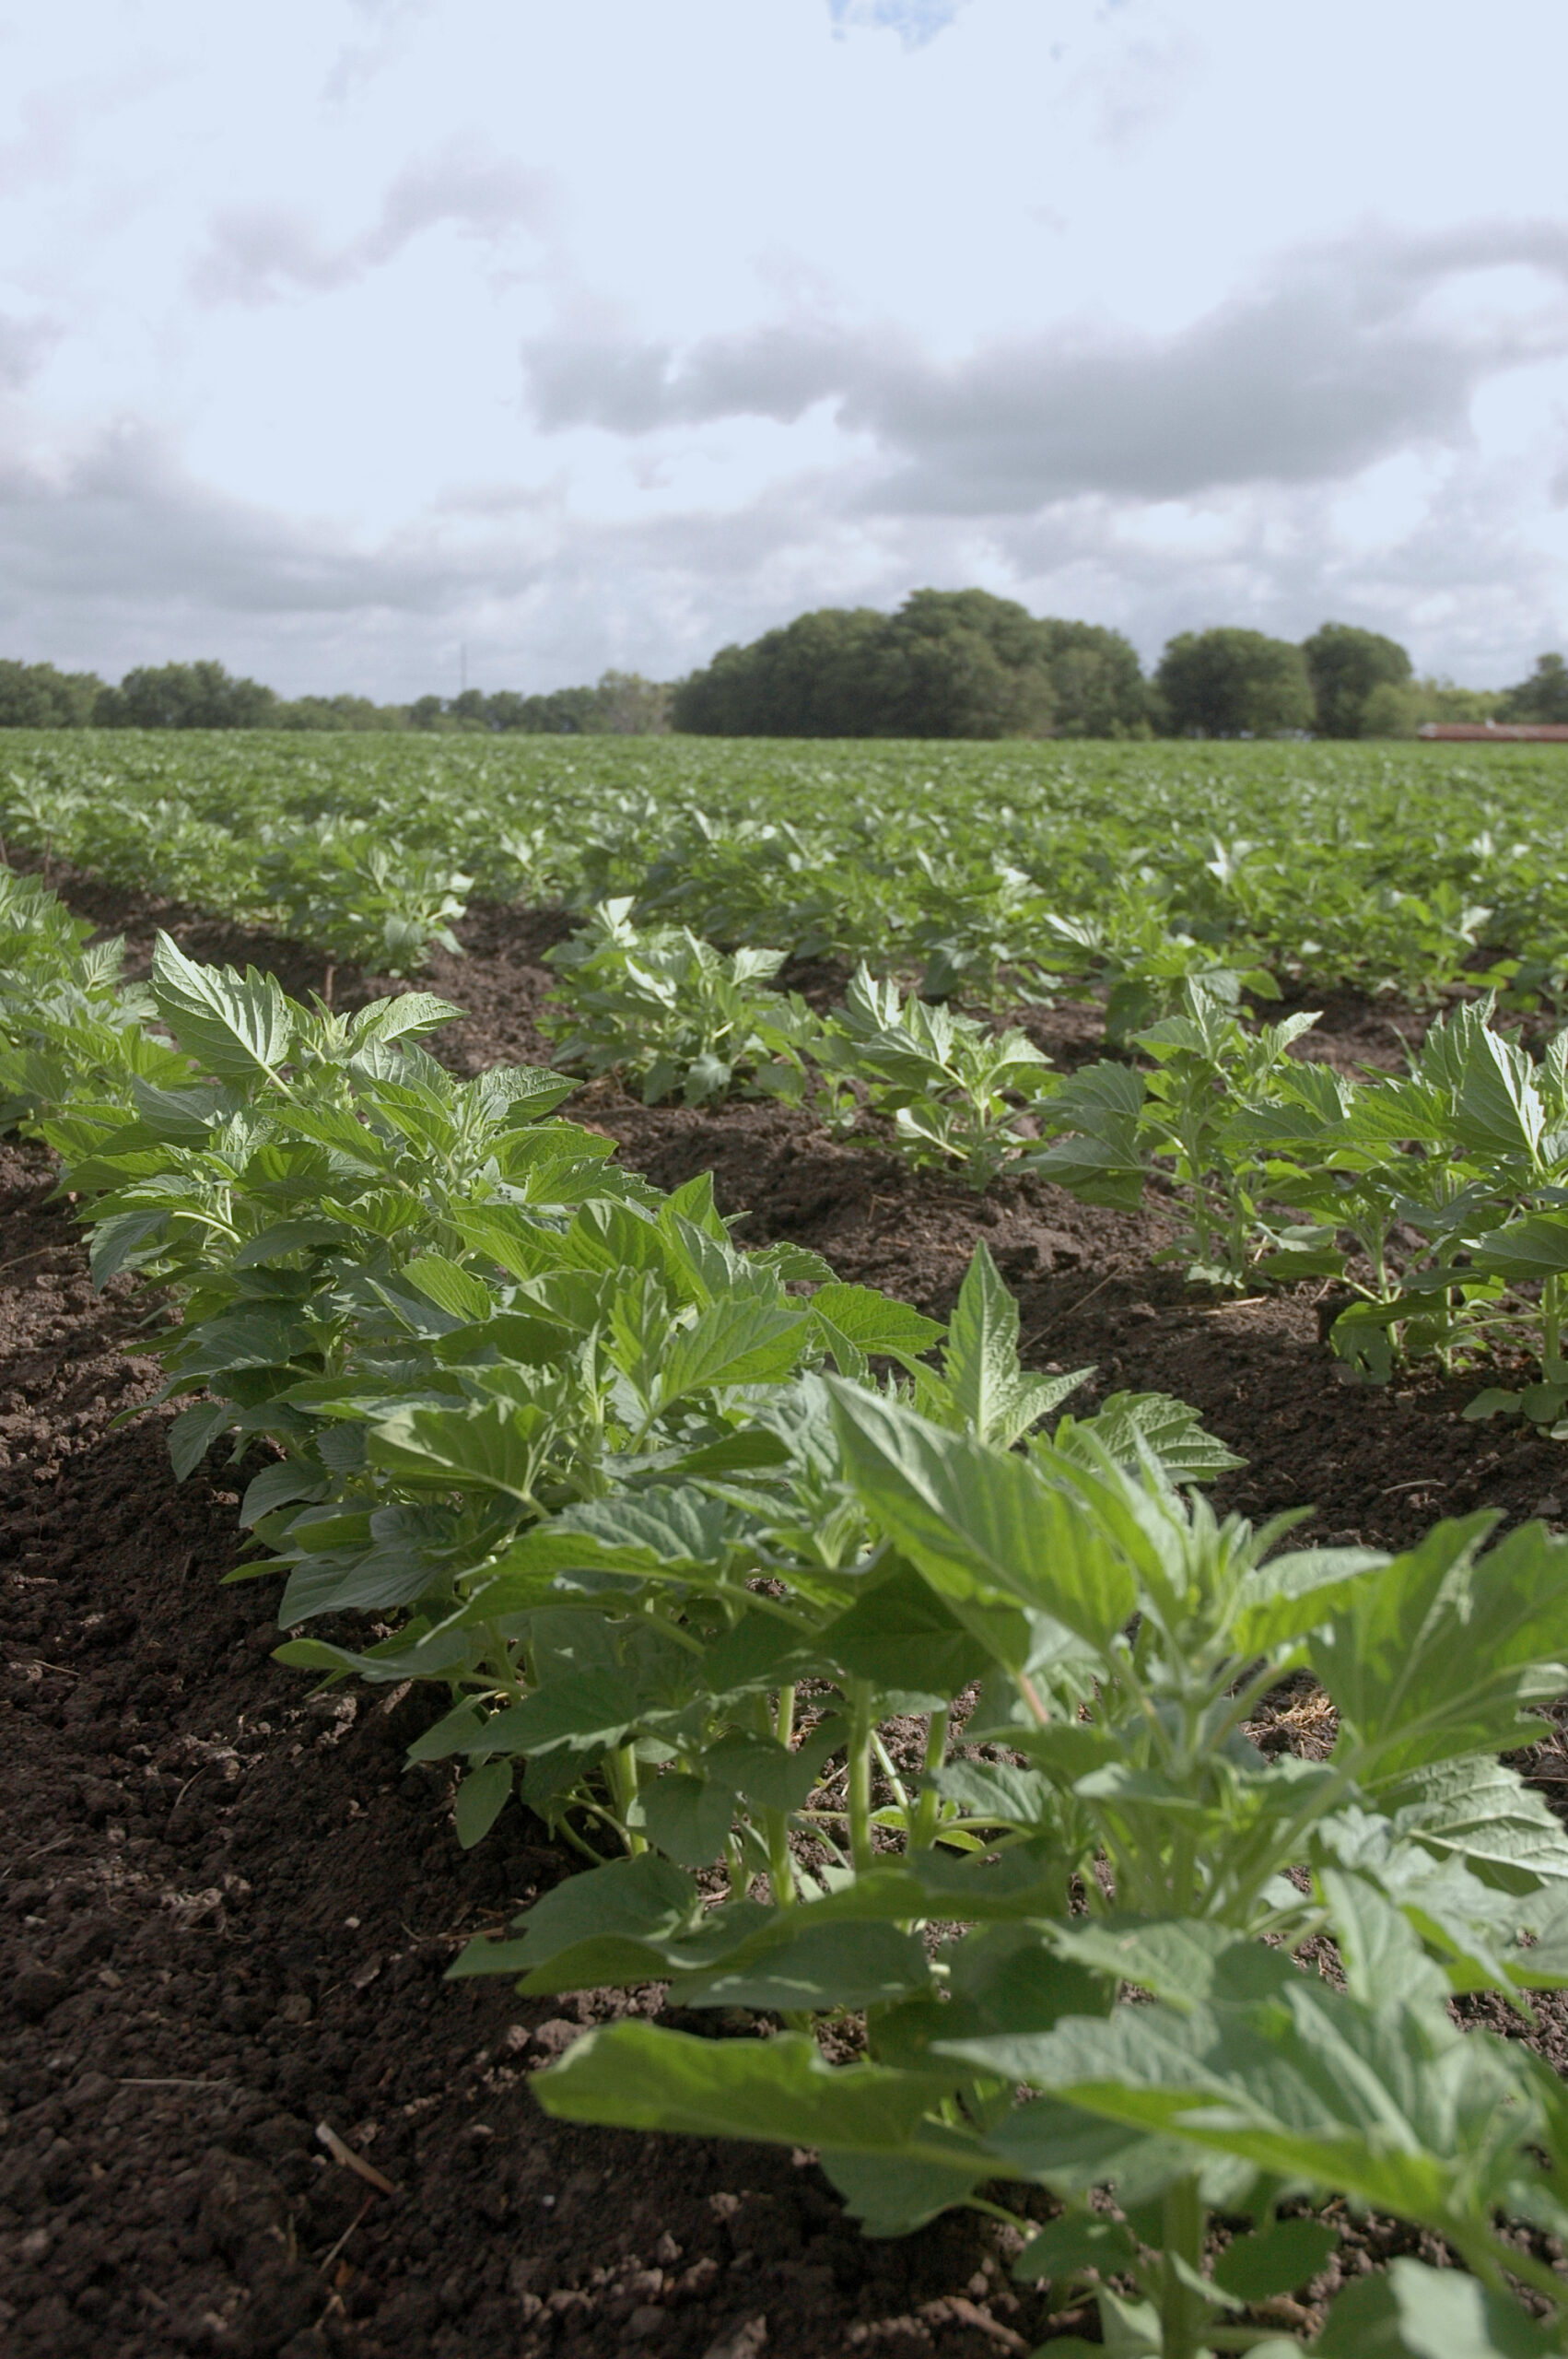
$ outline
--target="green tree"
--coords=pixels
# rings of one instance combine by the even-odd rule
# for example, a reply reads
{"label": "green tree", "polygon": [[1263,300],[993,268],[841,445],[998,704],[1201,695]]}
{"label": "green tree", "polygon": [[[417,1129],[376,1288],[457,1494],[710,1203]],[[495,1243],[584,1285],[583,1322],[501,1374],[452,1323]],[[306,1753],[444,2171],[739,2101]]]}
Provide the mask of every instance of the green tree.
{"label": "green tree", "polygon": [[710,735],[834,737],[894,734],[883,725],[887,704],[886,661],[887,617],[872,608],[812,611],[747,644],[721,648],[709,664],[677,686],[671,705],[675,730]]}
{"label": "green tree", "polygon": [[1223,628],[1176,636],[1167,643],[1154,678],[1166,728],[1172,734],[1223,737],[1270,735],[1310,729],[1314,719],[1313,694],[1304,654],[1295,645],[1250,629]]}
{"label": "green tree", "polygon": [[1047,663],[1056,711],[1055,734],[1072,737],[1114,738],[1149,735],[1151,725],[1149,692],[1135,647],[1121,634],[1106,627],[1047,617],[1037,626],[1048,643]]}
{"label": "green tree", "polygon": [[64,674],[48,663],[27,664],[13,661],[0,661],[0,727],[41,730],[89,726],[97,700],[105,686],[95,673]]}
{"label": "green tree", "polygon": [[987,739],[1050,735],[1056,710],[1041,627],[1022,605],[977,589],[957,592],[917,591],[887,625],[879,672],[883,701],[874,732],[856,732],[904,737]]}
{"label": "green tree", "polygon": [[404,730],[409,724],[407,709],[397,705],[380,706],[368,698],[346,694],[331,697],[309,696],[279,704],[269,725],[288,731],[369,732]]}
{"label": "green tree", "polygon": [[139,667],[125,675],[118,688],[105,688],[97,698],[94,716],[96,725],[148,729],[220,729],[264,727],[275,720],[279,701],[272,689],[248,678],[236,678],[217,661],[199,661],[189,663],[172,663],[158,668]]}
{"label": "green tree", "polygon": [[697,734],[994,738],[1050,735],[1128,735],[1148,730],[1147,693],[1134,648],[1120,634],[1084,623],[1034,617],[1018,603],[977,589],[951,592],[916,591],[892,617],[865,607],[816,609],[746,645],[729,645],[675,689],[671,710],[673,727]]}
{"label": "green tree", "polygon": [[1499,720],[1568,724],[1568,665],[1560,652],[1546,652],[1538,657],[1535,671],[1529,679],[1505,690],[1498,703],[1496,716]]}
{"label": "green tree", "polygon": [[[1379,687],[1403,688],[1412,676],[1409,652],[1392,639],[1347,624],[1326,622],[1301,645],[1313,694],[1316,734],[1328,738],[1350,739],[1389,732],[1368,727],[1369,700]],[[1392,710],[1385,698],[1379,710]]]}

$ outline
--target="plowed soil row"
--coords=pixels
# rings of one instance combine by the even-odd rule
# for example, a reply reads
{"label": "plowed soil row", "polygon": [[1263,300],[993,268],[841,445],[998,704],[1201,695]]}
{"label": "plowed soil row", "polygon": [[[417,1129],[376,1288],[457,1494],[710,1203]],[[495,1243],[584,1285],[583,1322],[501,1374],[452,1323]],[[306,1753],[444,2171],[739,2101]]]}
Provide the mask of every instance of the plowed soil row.
{"label": "plowed soil row", "polygon": [[[237,1476],[218,1462],[175,1485],[159,1409],[131,1415],[156,1388],[142,1301],[120,1280],[98,1297],[43,1152],[0,1146],[0,1567],[6,1579],[0,1755],[7,1842],[0,1867],[0,2341],[20,2353],[148,2359],[186,2352],[306,2359],[583,2359],[631,2350],[680,2359],[1024,2353],[1045,2330],[1036,2301],[1007,2283],[1007,2231],[962,2214],[892,2245],[860,2240],[811,2162],[770,2150],[581,2131],[546,2121],[529,2099],[530,2071],[625,1997],[523,2003],[502,1984],[441,1984],[454,1950],[568,1872],[543,1829],[514,1811],[466,1858],[451,1834],[445,1770],[404,1767],[404,1749],[435,1708],[422,1697],[322,1700],[270,1661],[269,1586],[219,1586],[240,1555]],[[1158,1213],[1118,1217],[1024,1180],[978,1197],[774,1106],[648,1109],[602,1084],[576,1106],[663,1186],[707,1168],[748,1240],[792,1238],[938,1315],[948,1310],[976,1238],[983,1236],[1020,1298],[1031,1365],[1094,1367],[1083,1402],[1125,1386],[1181,1393],[1247,1461],[1218,1496],[1253,1517],[1311,1501],[1316,1535],[1398,1546],[1450,1511],[1559,1515],[1562,1451],[1514,1430],[1460,1421],[1469,1387],[1428,1379],[1391,1393],[1339,1385],[1308,1297],[1232,1305],[1198,1297],[1154,1259],[1169,1231]],[[443,1050],[461,1070],[543,1057],[533,1023],[556,917],[481,910],[435,985],[468,1011]],[[160,922],[196,955],[271,965],[292,992],[323,986],[322,960],[198,915],[64,878],[67,898],[146,951]],[[1343,1007],[1321,1049],[1351,1063],[1397,1054],[1387,1010]],[[1073,1007],[1032,1019],[1062,1064],[1099,1052],[1095,1012]],[[1370,2267],[1398,2245],[1375,2230],[1348,2241],[1342,2268]],[[1532,1766],[1549,1793],[1568,1766],[1550,1739]],[[1562,2037],[1554,2009],[1538,2036],[1550,2053]],[[373,983],[339,974],[339,1001]]]}

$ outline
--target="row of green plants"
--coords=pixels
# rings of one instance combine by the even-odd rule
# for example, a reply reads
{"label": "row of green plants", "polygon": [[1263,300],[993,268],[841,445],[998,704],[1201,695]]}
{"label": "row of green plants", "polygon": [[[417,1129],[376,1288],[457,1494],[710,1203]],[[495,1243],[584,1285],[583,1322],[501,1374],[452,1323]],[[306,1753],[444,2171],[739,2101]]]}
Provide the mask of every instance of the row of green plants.
{"label": "row of green plants", "polygon": [[1120,1036],[1125,1050],[1063,1078],[1021,1028],[1001,1029],[859,970],[831,1017],[770,988],[780,954],[745,951],[726,957],[685,928],[638,929],[626,899],[601,905],[553,957],[562,975],[545,1022],[564,1067],[638,1079],[649,1103],[681,1091],[688,1103],[709,1103],[738,1090],[811,1105],[829,1128],[847,1133],[870,1111],[895,1152],[985,1188],[1003,1169],[1036,1174],[1092,1203],[1131,1212],[1152,1197],[1174,1218],[1168,1258],[1193,1281],[1229,1287],[1312,1282],[1334,1293],[1333,1347],[1356,1373],[1386,1382],[1397,1365],[1433,1355],[1449,1370],[1525,1355],[1527,1381],[1479,1393],[1469,1414],[1517,1413],[1552,1429],[1568,1414],[1562,1320],[1568,1308],[1568,1032],[1536,1057],[1494,1027],[1495,998],[1466,1002],[1433,1027],[1406,1075],[1354,1080],[1289,1052],[1318,1019],[1302,1013],[1275,1025],[1244,1023],[1241,995],[1257,979],[1223,970],[1148,977],[1139,988],[1140,1027]]}
{"label": "row of green plants", "polygon": [[1203,968],[1263,975],[1277,988],[1388,990],[1426,1001],[1481,975],[1520,1006],[1560,1003],[1568,966],[1568,867],[1554,749],[1243,745],[776,745],[761,741],[326,739],[119,732],[8,735],[0,783],[0,839],[84,866],[111,880],[290,930],[337,961],[408,973],[446,933],[470,891],[574,910],[630,896],[639,924],[679,924],[722,946],[866,960],[875,970],[920,974],[925,996],[994,1000],[1000,974],[1036,992],[1105,988],[1115,1024],[1136,1029],[1143,980]]}
{"label": "row of green plants", "polygon": [[[454,1971],[517,1977],[527,1995],[664,1983],[679,2006],[749,2014],[755,2036],[707,2039],[636,2018],[589,2034],[533,2083],[547,2109],[578,2120],[809,2147],[870,2234],[905,2234],[955,2203],[1001,2215],[1024,2238],[1015,2268],[1056,2309],[1097,2301],[1103,2346],[1130,2358],[1302,2348],[1267,2313],[1326,2267],[1344,2210],[1387,2212],[1445,2241],[1461,2268],[1403,2259],[1340,2293],[1311,2347],[1319,2353],[1514,2359],[1568,2349],[1550,2239],[1568,2236],[1568,2093],[1525,2041],[1457,2025],[1450,2001],[1484,1992],[1529,2025],[1529,1991],[1568,1986],[1568,1837],[1499,1753],[1528,1742],[1568,1680],[1568,1552],[1538,1524],[1489,1547],[1488,1517],[1442,1525],[1407,1554],[1289,1548],[1290,1516],[1256,1531],[1206,1504],[1203,1482],[1234,1461],[1179,1402],[1134,1394],[1079,1421],[1062,1408],[1074,1382],[1019,1367],[1017,1309],[981,1250],[946,1329],[790,1248],[740,1251],[701,1180],[661,1196],[556,1112],[571,1084],[528,1069],[453,1080],[423,1044],[451,1010],[415,992],[344,1015],[291,1003],[269,976],[199,967],[160,939],[149,985],[131,993],[35,880],[11,880],[0,903],[0,1083],[8,1121],[50,1144],[88,1226],[99,1281],[134,1272],[174,1314],[160,1339],[177,1473],[225,1446],[248,1472],[240,1514],[260,1552],[236,1577],[278,1582],[283,1660],[333,1681],[428,1682],[441,1707],[413,1755],[454,1765],[457,1837],[477,1843],[518,1796],[584,1858],[500,1940],[474,1943]],[[1338,1731],[1327,1759],[1267,1758],[1247,1730],[1268,1691],[1305,1670],[1333,1700]]]}

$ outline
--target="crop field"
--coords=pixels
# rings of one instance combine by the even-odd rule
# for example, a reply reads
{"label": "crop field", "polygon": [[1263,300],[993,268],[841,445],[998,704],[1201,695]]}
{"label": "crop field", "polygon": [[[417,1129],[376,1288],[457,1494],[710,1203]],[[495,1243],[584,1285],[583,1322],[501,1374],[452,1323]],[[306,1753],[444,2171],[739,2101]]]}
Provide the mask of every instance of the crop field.
{"label": "crop field", "polygon": [[1059,2353],[1514,2358],[1568,2351],[1568,758],[1552,747],[968,745],[126,736],[0,741],[0,1525],[6,1571],[6,2032],[0,2200],[17,2219],[0,2297],[39,2350],[95,2318],[106,2350],[463,2359],[647,2351],[677,2359]]}

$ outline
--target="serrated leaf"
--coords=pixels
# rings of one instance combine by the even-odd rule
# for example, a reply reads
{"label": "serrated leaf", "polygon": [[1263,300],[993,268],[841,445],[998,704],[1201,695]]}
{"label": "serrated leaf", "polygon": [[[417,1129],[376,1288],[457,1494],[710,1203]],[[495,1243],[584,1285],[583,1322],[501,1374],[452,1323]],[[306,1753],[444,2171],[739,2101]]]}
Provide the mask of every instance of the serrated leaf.
{"label": "serrated leaf", "polygon": [[497,1305],[493,1292],[480,1278],[438,1253],[422,1253],[404,1264],[402,1278],[441,1309],[469,1323],[486,1322]]}
{"label": "serrated leaf", "polygon": [[953,1600],[969,1599],[977,1590],[1000,1592],[1051,1615],[1079,1636],[1104,1646],[1126,1622],[1137,1602],[1133,1576],[1082,1505],[1043,1480],[1025,1459],[942,1430],[900,1404],[835,1382],[831,1387],[848,1473],[866,1506],[939,1590]]}
{"label": "serrated leaf", "polygon": [[883,2153],[953,2165],[967,2141],[932,2127],[920,2134],[930,2086],[915,2076],[864,2061],[839,2067],[827,2064],[813,2038],[789,2031],[767,2040],[708,2040],[639,2023],[626,2022],[590,2033],[532,2084],[539,2103],[552,2117],[600,2124],[730,2139],[737,2137],[853,2152]]}
{"label": "serrated leaf", "polygon": [[982,1239],[974,1248],[949,1328],[943,1357],[943,1375],[954,1405],[970,1430],[983,1442],[998,1438],[1008,1444],[1016,1438],[1009,1423],[1019,1375],[1018,1344],[1020,1316],[1017,1301],[1003,1283]]}
{"label": "serrated leaf", "polygon": [[1347,1756],[1363,1760],[1362,1779],[1387,1783],[1434,1763],[1527,1743],[1531,1725],[1521,1717],[1524,1705],[1557,1696],[1568,1683],[1568,1547],[1537,1525],[1522,1526],[1483,1556],[1477,1553],[1492,1519],[1482,1515],[1437,1526],[1417,1548],[1398,1556],[1358,1589],[1352,1603],[1309,1639],[1312,1668],[1339,1709]]}
{"label": "serrated leaf", "polygon": [[1238,1653],[1245,1657],[1265,1654],[1332,1619],[1352,1605],[1360,1586],[1389,1562],[1387,1553],[1358,1548],[1305,1550],[1282,1554],[1248,1571],[1242,1584],[1232,1630]]}
{"label": "serrated leaf", "polygon": [[494,1489],[527,1505],[532,1503],[532,1486],[538,1474],[535,1445],[508,1403],[489,1402],[459,1409],[410,1408],[397,1411],[370,1426],[366,1443],[370,1462],[396,1473]]}
{"label": "serrated leaf", "polygon": [[785,1300],[736,1295],[717,1301],[702,1311],[692,1326],[675,1332],[662,1358],[661,1399],[665,1409],[694,1391],[718,1386],[779,1381],[797,1365],[810,1329],[804,1309]]}
{"label": "serrated leaf", "polygon": [[159,1018],[201,1070],[220,1079],[245,1082],[275,1077],[287,1058],[293,1036],[293,1015],[276,978],[249,968],[242,976],[233,968],[203,967],[185,957],[170,935],[160,931],[156,938],[150,980]]}
{"label": "serrated leaf", "polygon": [[169,1431],[170,1457],[177,1481],[184,1481],[205,1459],[213,1441],[234,1423],[234,1406],[228,1402],[203,1402],[182,1411],[174,1420]]}
{"label": "serrated leaf", "polygon": [[828,1327],[832,1337],[840,1337],[860,1355],[889,1357],[907,1367],[942,1338],[943,1327],[907,1305],[872,1288],[834,1281],[818,1286],[806,1306],[813,1319]]}
{"label": "serrated leaf", "polygon": [[1136,1466],[1142,1449],[1153,1455],[1174,1484],[1211,1481],[1246,1463],[1203,1426],[1199,1413],[1188,1404],[1170,1395],[1152,1392],[1110,1394],[1094,1417],[1081,1421],[1067,1420],[1053,1439],[1053,1447],[1073,1455],[1076,1437],[1088,1432],[1117,1461]]}

